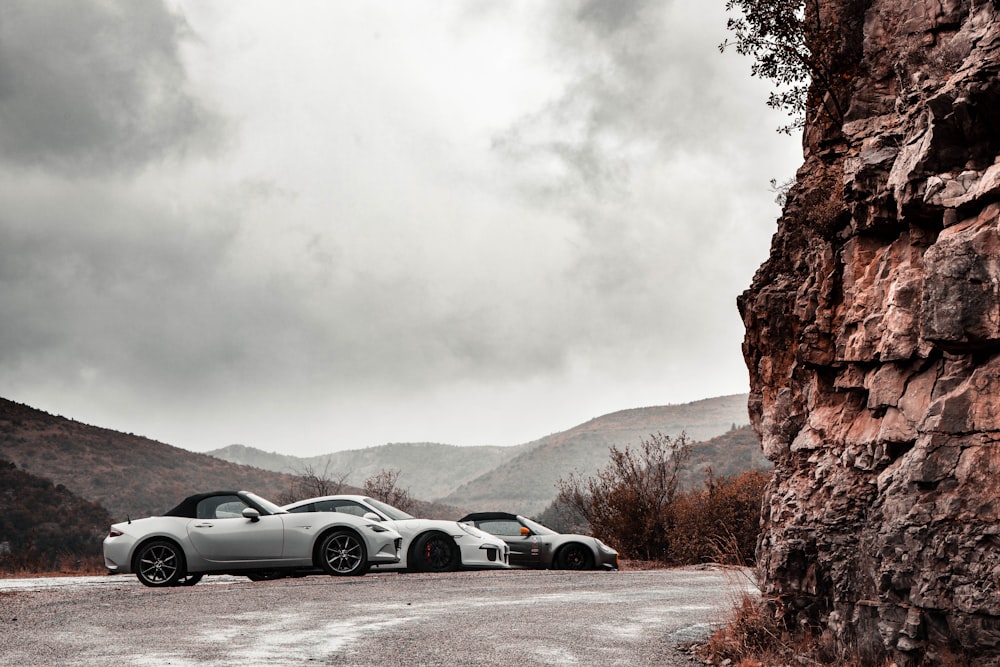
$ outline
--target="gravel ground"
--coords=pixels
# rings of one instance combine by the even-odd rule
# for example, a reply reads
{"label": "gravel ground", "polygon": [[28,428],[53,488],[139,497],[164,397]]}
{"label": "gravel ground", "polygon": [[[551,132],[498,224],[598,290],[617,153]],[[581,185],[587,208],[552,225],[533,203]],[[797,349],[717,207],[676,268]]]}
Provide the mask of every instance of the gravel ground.
{"label": "gravel ground", "polygon": [[207,577],[198,586],[150,590],[127,576],[0,581],[0,664],[20,667],[58,665],[90,666],[125,665],[227,666],[232,665],[517,665],[699,665],[679,645],[706,638],[748,583],[740,574],[718,570],[673,569],[623,572],[501,571],[442,574],[371,574],[358,578],[308,577],[256,583],[237,577]]}

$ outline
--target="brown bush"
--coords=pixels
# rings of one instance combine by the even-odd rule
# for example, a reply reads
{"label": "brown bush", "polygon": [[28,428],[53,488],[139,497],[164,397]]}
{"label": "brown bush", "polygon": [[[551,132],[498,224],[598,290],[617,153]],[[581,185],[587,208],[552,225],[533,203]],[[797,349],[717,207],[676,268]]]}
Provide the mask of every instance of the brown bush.
{"label": "brown bush", "polygon": [[673,532],[671,536],[672,551],[669,555],[672,562],[679,564],[689,564],[707,562],[719,562],[732,565],[749,565],[754,563],[756,544],[760,529],[760,517],[763,494],[770,476],[769,472],[757,470],[746,471],[733,477],[714,478],[710,469],[702,489],[679,494],[671,507]]}
{"label": "brown bush", "polygon": [[770,473],[758,470],[747,471],[731,477],[715,477],[709,468],[703,487],[688,491],[679,490],[679,479],[692,450],[683,436],[675,440],[657,433],[636,448],[611,449],[610,462],[596,476],[583,479],[573,476],[559,482],[559,494],[554,504],[584,517],[594,535],[619,550],[623,558],[658,561],[673,565],[713,562],[744,565],[754,563],[763,495]]}
{"label": "brown bush", "polygon": [[610,451],[611,461],[594,477],[582,479],[572,474],[568,480],[560,480],[557,501],[574,509],[586,518],[594,535],[618,549],[625,558],[666,561],[671,550],[672,514],[669,510],[677,493],[680,472],[689,457],[690,449],[683,435],[674,441],[660,433],[642,441],[638,449],[612,447]]}

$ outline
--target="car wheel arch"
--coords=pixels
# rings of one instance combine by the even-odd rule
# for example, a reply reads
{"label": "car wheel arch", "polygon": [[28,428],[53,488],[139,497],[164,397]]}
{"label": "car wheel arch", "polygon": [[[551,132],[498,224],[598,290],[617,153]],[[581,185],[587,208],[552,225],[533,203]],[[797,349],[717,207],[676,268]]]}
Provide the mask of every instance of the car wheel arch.
{"label": "car wheel arch", "polygon": [[326,537],[334,533],[339,533],[344,532],[353,534],[360,541],[367,546],[367,543],[361,533],[352,527],[347,525],[331,525],[319,533],[314,540],[312,548],[312,558],[314,563],[318,563],[320,556],[319,551]]}
{"label": "car wheel arch", "polygon": [[[139,576],[140,560],[147,546],[157,543],[166,543],[174,548],[179,559],[177,581],[171,585],[183,585],[181,582],[188,577],[188,555],[181,543],[173,537],[164,535],[151,535],[136,544],[130,556],[130,564],[131,570],[145,585],[149,585]],[[200,581],[200,572],[194,582]]]}
{"label": "car wheel arch", "polygon": [[438,529],[431,528],[416,535],[412,538],[407,552],[407,569],[412,570],[423,571],[425,568],[421,565],[417,555],[418,548],[423,544],[425,539],[428,539],[433,536],[442,538],[448,542],[452,551],[452,556],[454,563],[454,569],[460,569],[462,565],[461,550],[459,546],[452,535]]}
{"label": "car wheel arch", "polygon": [[[351,526],[335,525],[321,532],[316,541],[313,548],[313,564],[331,576],[360,576],[365,574],[369,571],[371,564],[369,557],[367,541],[362,534]],[[340,538],[346,538],[355,542],[356,546],[350,546],[344,551],[344,544],[340,543],[335,549],[334,558],[336,564],[328,558],[330,554],[326,552],[327,547]]]}

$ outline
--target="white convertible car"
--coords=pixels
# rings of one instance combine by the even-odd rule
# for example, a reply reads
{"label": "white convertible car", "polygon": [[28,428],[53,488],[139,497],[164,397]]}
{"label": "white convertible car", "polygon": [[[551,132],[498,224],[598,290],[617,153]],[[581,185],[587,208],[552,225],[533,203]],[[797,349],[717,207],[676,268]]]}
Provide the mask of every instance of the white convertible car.
{"label": "white convertible car", "polygon": [[399,563],[402,538],[390,525],[348,514],[290,514],[273,503],[247,491],[218,491],[190,496],[164,515],[151,517],[114,524],[103,544],[106,567],[113,573],[135,573],[140,582],[148,586],[158,587],[196,584],[205,574],[218,573],[245,575],[254,580],[318,571],[333,575],[363,575],[371,565]]}
{"label": "white convertible car", "polygon": [[471,525],[445,520],[418,519],[392,506],[369,497],[353,495],[333,495],[303,500],[282,507],[290,513],[322,513],[355,515],[396,531],[403,537],[399,563],[372,565],[375,570],[390,570],[395,569],[434,572],[454,571],[460,568],[477,569],[497,568],[504,569],[509,567],[509,548],[503,540],[488,534]]}

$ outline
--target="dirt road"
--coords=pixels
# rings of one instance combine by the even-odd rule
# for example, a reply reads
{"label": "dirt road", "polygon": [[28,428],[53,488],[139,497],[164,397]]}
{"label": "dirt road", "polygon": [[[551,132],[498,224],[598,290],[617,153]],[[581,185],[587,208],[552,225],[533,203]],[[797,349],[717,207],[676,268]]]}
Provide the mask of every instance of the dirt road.
{"label": "dirt road", "polygon": [[513,571],[442,574],[371,574],[357,578],[310,577],[253,583],[243,578],[208,577],[198,586],[152,590],[125,576],[77,579],[61,584],[30,586],[0,580],[0,665],[24,667],[36,665],[172,665],[176,666],[283,665],[696,665],[677,645],[706,637],[711,627],[723,619],[735,596],[747,583],[743,577],[717,570],[684,569],[603,573]]}

